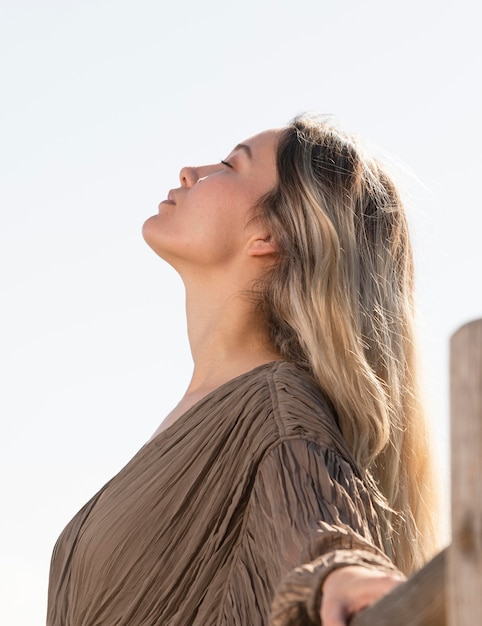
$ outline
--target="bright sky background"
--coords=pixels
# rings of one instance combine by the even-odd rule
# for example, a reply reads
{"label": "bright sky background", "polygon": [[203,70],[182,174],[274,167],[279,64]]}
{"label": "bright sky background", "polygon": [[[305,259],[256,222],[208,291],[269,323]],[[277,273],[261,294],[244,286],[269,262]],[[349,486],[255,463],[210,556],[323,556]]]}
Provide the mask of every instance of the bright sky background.
{"label": "bright sky background", "polygon": [[145,246],[140,233],[142,224],[176,182],[181,165],[206,163],[223,159],[235,143],[262,129],[283,124],[300,111],[311,110],[335,114],[343,125],[388,153],[400,169],[407,196],[416,252],[421,339],[426,369],[426,387],[447,491],[448,386],[447,371],[449,335],[460,325],[482,315],[480,272],[482,265],[480,202],[482,84],[480,80],[480,26],[475,1],[299,0],[215,0],[172,2],[157,0],[0,0],[0,294],[0,385],[2,509],[0,520],[0,623],[12,626],[36,626],[44,623],[49,556],[59,532],[80,507],[137,451],[180,397],[189,379],[191,364],[185,333],[183,293],[179,278]]}

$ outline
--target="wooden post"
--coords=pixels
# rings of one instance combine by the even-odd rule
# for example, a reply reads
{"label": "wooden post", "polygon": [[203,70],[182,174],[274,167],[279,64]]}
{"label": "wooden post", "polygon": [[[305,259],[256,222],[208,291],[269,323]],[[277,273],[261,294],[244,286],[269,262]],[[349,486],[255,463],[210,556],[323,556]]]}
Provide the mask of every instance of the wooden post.
{"label": "wooden post", "polygon": [[451,404],[452,544],[418,572],[388,595],[356,616],[351,622],[352,626],[407,626],[474,626],[482,622],[482,318],[460,328],[451,339],[450,378]]}
{"label": "wooden post", "polygon": [[473,626],[482,621],[482,319],[467,324],[459,329],[452,337],[450,362],[451,412],[452,542],[448,552],[447,584],[448,598],[448,626]]}

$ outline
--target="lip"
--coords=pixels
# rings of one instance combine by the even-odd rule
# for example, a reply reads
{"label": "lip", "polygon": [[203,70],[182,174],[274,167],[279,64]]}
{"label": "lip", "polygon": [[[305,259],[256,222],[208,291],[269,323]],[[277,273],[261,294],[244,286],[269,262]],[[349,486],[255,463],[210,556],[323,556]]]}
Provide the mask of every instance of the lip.
{"label": "lip", "polygon": [[174,191],[171,189],[168,194],[167,199],[163,200],[161,203],[161,204],[165,204],[174,205],[176,204],[174,197]]}

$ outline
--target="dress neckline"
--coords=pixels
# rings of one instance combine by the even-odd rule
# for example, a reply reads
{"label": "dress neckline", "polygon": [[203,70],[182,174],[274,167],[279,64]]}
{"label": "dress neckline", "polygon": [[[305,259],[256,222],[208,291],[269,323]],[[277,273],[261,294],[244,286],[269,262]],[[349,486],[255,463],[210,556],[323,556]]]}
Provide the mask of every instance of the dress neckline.
{"label": "dress neckline", "polygon": [[283,364],[288,363],[283,359],[277,359],[259,365],[228,380],[206,394],[185,411],[170,425],[156,435],[154,435],[145,443],[143,447],[149,446],[156,443],[169,434],[175,433],[177,429],[181,427],[191,414],[195,412],[205,403],[212,401],[216,396],[226,392],[230,386],[236,386],[246,378],[249,378],[266,369]]}

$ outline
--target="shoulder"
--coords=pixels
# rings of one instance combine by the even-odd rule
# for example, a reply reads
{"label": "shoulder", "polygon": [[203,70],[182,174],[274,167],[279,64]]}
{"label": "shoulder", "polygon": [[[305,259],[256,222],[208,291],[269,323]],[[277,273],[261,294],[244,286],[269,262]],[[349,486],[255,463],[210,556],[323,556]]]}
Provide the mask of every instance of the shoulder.
{"label": "shoulder", "polygon": [[348,450],[340,431],[335,410],[321,388],[308,371],[295,364],[284,361],[276,362],[266,373],[270,401],[280,440],[299,438],[311,441],[324,447],[332,448],[344,456],[349,456]]}
{"label": "shoulder", "polygon": [[352,465],[352,458],[339,429],[335,411],[319,386],[308,371],[297,365],[286,361],[275,361],[258,367],[240,376],[218,390],[202,408],[202,418],[203,433],[210,422],[224,441],[236,439],[239,445],[245,450],[249,448],[249,456],[255,465],[269,450],[286,441],[301,440],[332,451]]}

